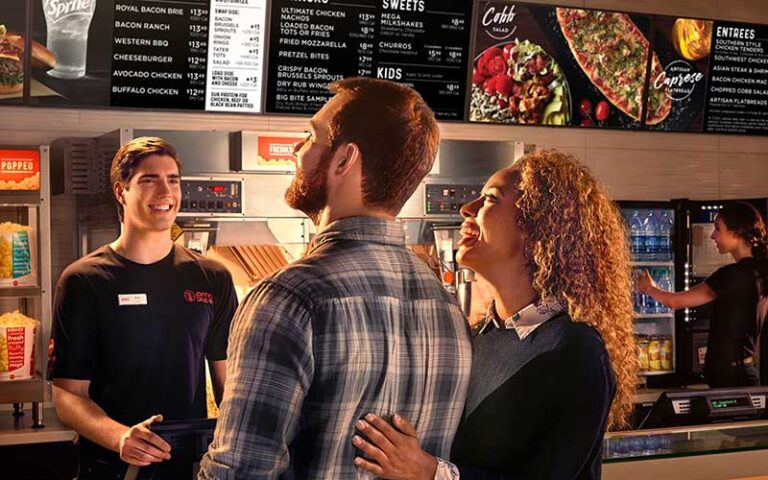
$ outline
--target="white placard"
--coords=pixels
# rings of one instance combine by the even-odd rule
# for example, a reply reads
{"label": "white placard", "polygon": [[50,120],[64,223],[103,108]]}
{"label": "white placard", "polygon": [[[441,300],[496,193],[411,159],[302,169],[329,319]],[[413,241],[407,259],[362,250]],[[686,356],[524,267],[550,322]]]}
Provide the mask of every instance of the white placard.
{"label": "white placard", "polygon": [[206,97],[205,108],[209,111],[256,113],[261,112],[262,76],[264,59],[266,18],[266,0],[212,0],[209,19],[208,56],[208,66],[206,84]]}

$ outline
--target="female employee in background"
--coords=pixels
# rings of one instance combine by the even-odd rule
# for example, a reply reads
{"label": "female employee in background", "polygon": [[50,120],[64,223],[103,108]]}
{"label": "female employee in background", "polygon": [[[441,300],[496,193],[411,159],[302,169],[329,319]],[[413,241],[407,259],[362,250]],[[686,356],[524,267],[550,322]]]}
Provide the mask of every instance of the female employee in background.
{"label": "female employee in background", "polygon": [[402,479],[462,478],[591,479],[600,478],[602,437],[607,425],[621,426],[631,408],[637,368],[632,319],[631,276],[627,238],[620,212],[587,169],[565,154],[550,150],[528,154],[513,166],[496,172],[483,187],[482,196],[461,208],[465,218],[457,259],[486,280],[491,286],[493,301],[485,324],[474,340],[473,362],[463,419],[453,443],[450,464],[419,449],[418,434],[403,417],[394,416],[394,428],[379,417],[368,415],[357,424],[361,434],[352,441],[368,458],[356,458],[357,466],[383,478]]}
{"label": "female employee in background", "polygon": [[760,381],[755,356],[759,342],[760,326],[757,320],[757,306],[760,296],[758,292],[767,292],[768,272],[766,229],[764,221],[755,207],[745,202],[735,202],[724,207],[716,216],[714,231],[711,236],[720,254],[730,254],[736,262],[720,268],[704,281],[689,290],[681,292],[669,292],[657,288],[649,273],[645,271],[638,279],[638,291],[673,309],[696,307],[714,301],[713,306],[705,364],[705,379],[712,388],[760,385]]}

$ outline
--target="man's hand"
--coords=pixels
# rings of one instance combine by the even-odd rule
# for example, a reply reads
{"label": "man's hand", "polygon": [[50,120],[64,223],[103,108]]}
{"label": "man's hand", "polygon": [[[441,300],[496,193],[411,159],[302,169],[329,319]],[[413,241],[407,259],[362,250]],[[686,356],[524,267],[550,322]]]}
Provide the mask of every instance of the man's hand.
{"label": "man's hand", "polygon": [[169,444],[156,434],[150,431],[149,426],[153,423],[163,421],[162,415],[156,415],[128,429],[120,438],[118,448],[121,460],[132,465],[143,466],[147,466],[153,463],[165,461],[171,458],[170,454],[171,448]]}

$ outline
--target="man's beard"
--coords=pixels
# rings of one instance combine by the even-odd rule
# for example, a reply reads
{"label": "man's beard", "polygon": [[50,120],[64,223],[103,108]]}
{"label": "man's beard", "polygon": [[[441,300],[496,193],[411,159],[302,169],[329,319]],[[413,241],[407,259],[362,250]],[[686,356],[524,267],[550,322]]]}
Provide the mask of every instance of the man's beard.
{"label": "man's beard", "polygon": [[285,201],[288,206],[304,213],[317,225],[319,221],[321,213],[327,204],[328,197],[327,180],[327,170],[333,155],[333,149],[327,148],[322,155],[314,169],[308,172],[303,168],[298,168],[292,181],[285,194]]}

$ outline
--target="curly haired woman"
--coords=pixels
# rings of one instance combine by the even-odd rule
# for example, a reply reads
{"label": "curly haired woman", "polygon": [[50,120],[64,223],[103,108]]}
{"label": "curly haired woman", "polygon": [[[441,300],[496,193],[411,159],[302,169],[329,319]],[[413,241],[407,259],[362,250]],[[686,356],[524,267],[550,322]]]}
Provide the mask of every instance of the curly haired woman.
{"label": "curly haired woman", "polygon": [[[638,290],[673,309],[690,308],[713,302],[712,314],[705,363],[705,379],[710,386],[716,388],[760,385],[760,375],[768,375],[768,364],[764,355],[760,355],[761,366],[756,364],[761,326],[758,321],[757,311],[759,298],[768,292],[768,241],[765,224],[758,210],[747,202],[735,202],[725,206],[715,217],[715,227],[711,236],[720,254],[730,254],[735,263],[721,267],[705,280],[689,290],[678,292],[670,292],[659,289],[646,270],[638,279]],[[760,319],[766,318],[763,310]],[[765,301],[760,304],[765,308]]]}
{"label": "curly haired woman", "polygon": [[394,427],[372,413],[359,421],[353,443],[366,455],[355,460],[357,466],[380,477],[395,479],[595,479],[600,477],[602,439],[606,426],[623,427],[631,407],[637,368],[632,318],[630,261],[625,227],[620,212],[589,171],[569,156],[551,149],[528,154],[513,166],[496,172],[485,184],[481,197],[462,207],[464,220],[458,254],[459,263],[471,268],[491,285],[493,299],[487,319],[475,339],[472,371],[464,416],[453,444],[451,462],[436,458],[420,449],[414,427],[402,416],[394,415]]}

